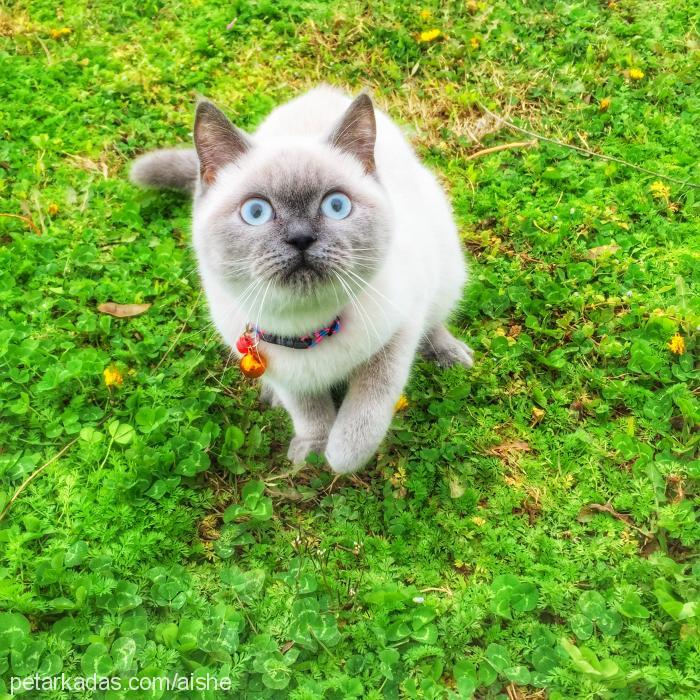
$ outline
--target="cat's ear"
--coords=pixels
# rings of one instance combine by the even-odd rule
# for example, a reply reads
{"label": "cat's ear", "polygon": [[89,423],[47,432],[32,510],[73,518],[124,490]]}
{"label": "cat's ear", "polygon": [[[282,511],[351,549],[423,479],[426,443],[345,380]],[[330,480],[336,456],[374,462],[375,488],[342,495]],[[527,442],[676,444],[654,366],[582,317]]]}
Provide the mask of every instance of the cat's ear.
{"label": "cat's ear", "polygon": [[367,173],[373,173],[375,169],[374,150],[376,138],[376,124],[373,105],[371,99],[365,94],[360,94],[347,109],[339,123],[334,129],[330,137],[330,143],[337,148],[354,156],[362,163]]}
{"label": "cat's ear", "polygon": [[251,147],[251,143],[246,134],[234,126],[221,111],[210,102],[203,99],[197,105],[194,129],[194,141],[199,161],[201,182],[206,185],[212,184],[221,168],[236,161]]}

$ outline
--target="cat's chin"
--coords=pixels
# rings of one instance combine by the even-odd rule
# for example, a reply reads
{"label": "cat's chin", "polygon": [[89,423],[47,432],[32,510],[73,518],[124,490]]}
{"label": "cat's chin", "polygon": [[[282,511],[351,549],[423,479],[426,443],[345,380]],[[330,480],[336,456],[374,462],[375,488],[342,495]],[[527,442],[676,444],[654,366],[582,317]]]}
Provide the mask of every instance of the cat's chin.
{"label": "cat's chin", "polygon": [[331,272],[323,267],[312,261],[307,260],[298,262],[275,274],[275,282],[281,287],[298,294],[311,295],[316,293],[319,287],[326,285],[332,278]]}

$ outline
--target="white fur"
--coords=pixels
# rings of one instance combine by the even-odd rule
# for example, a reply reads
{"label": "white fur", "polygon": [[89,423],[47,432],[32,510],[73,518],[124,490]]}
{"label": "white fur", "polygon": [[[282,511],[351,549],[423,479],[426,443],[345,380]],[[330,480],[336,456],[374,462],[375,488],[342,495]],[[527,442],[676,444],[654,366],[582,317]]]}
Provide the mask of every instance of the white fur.
{"label": "white fur", "polygon": [[[237,163],[225,167],[207,193],[196,197],[193,219],[194,243],[213,320],[221,335],[233,349],[247,322],[254,322],[269,331],[286,335],[299,335],[327,324],[338,313],[342,321],[342,332],[306,351],[265,344],[263,350],[269,364],[262,381],[272,387],[295,419],[294,410],[284,396],[316,395],[348,379],[357,368],[382,352],[391,339],[399,339],[406,351],[396,361],[397,368],[380,414],[376,418],[381,435],[373,435],[360,457],[341,447],[342,439],[354,439],[352,435],[333,438],[333,432],[353,432],[340,426],[332,429],[326,456],[336,471],[356,469],[372,455],[363,454],[382,441],[388,403],[400,394],[416,350],[423,337],[442,324],[459,299],[468,274],[448,200],[433,174],[421,164],[398,127],[383,113],[375,109],[377,132],[375,155],[377,179],[363,178],[372,194],[383,193],[387,207],[391,242],[385,261],[359,297],[359,306],[348,303],[338,310],[334,294],[330,290],[323,301],[308,307],[294,307],[288,298],[270,287],[258,319],[248,316],[260,309],[261,297],[241,303],[241,291],[222,279],[206,245],[208,228],[237,187],[237,173],[265,159],[268,152],[283,147],[311,154],[325,147],[322,142],[352,102],[348,96],[330,87],[319,87],[274,110],[253,136],[255,147]],[[348,155],[337,166],[359,177],[360,164]],[[297,419],[297,427],[305,421]],[[325,412],[323,421],[330,420]]]}

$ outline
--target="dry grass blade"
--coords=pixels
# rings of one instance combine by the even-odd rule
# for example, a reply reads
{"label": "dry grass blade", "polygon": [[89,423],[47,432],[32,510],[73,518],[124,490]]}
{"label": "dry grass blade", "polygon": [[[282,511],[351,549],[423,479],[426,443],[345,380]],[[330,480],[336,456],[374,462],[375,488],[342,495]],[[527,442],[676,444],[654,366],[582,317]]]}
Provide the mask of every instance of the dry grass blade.
{"label": "dry grass blade", "polygon": [[0,213],[0,217],[13,218],[21,220],[25,222],[37,235],[41,235],[41,231],[32,220],[30,217],[16,214],[6,213]]}
{"label": "dry grass blade", "polygon": [[647,537],[651,534],[636,525],[628,514],[618,512],[609,503],[603,504],[592,503],[583,507],[578,514],[577,520],[582,523],[590,522],[594,513],[602,513],[607,514],[631,527]]}
{"label": "dry grass blade", "polygon": [[523,148],[530,148],[536,146],[537,142],[536,140],[529,140],[531,141],[512,142],[480,150],[466,157],[464,160],[468,161],[487,155],[507,150]]}
{"label": "dry grass blade", "polygon": [[540,141],[548,143],[572,150],[587,156],[607,161],[616,163],[679,185],[693,188],[700,189],[700,183],[696,183],[689,180],[681,180],[627,161],[617,157],[595,152],[591,150],[563,142],[531,131],[518,126],[498,115],[492,112],[482,105],[479,106],[485,113],[498,120],[504,125],[520,133],[524,134]]}
{"label": "dry grass blade", "polygon": [[30,475],[18,488],[0,514],[0,523],[4,519],[13,504],[29,484],[35,479],[49,466],[67,452],[72,445],[79,439],[76,437],[66,445],[55,455]]}

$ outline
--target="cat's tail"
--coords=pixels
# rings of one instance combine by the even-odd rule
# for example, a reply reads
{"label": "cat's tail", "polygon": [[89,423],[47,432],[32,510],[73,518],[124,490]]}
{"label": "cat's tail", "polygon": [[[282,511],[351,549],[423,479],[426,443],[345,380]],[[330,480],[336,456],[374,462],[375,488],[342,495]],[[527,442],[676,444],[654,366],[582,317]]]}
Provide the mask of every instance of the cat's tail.
{"label": "cat's tail", "polygon": [[177,148],[155,150],[138,157],[134,162],[130,171],[130,179],[133,183],[143,187],[174,189],[193,193],[198,179],[199,163],[195,149]]}

